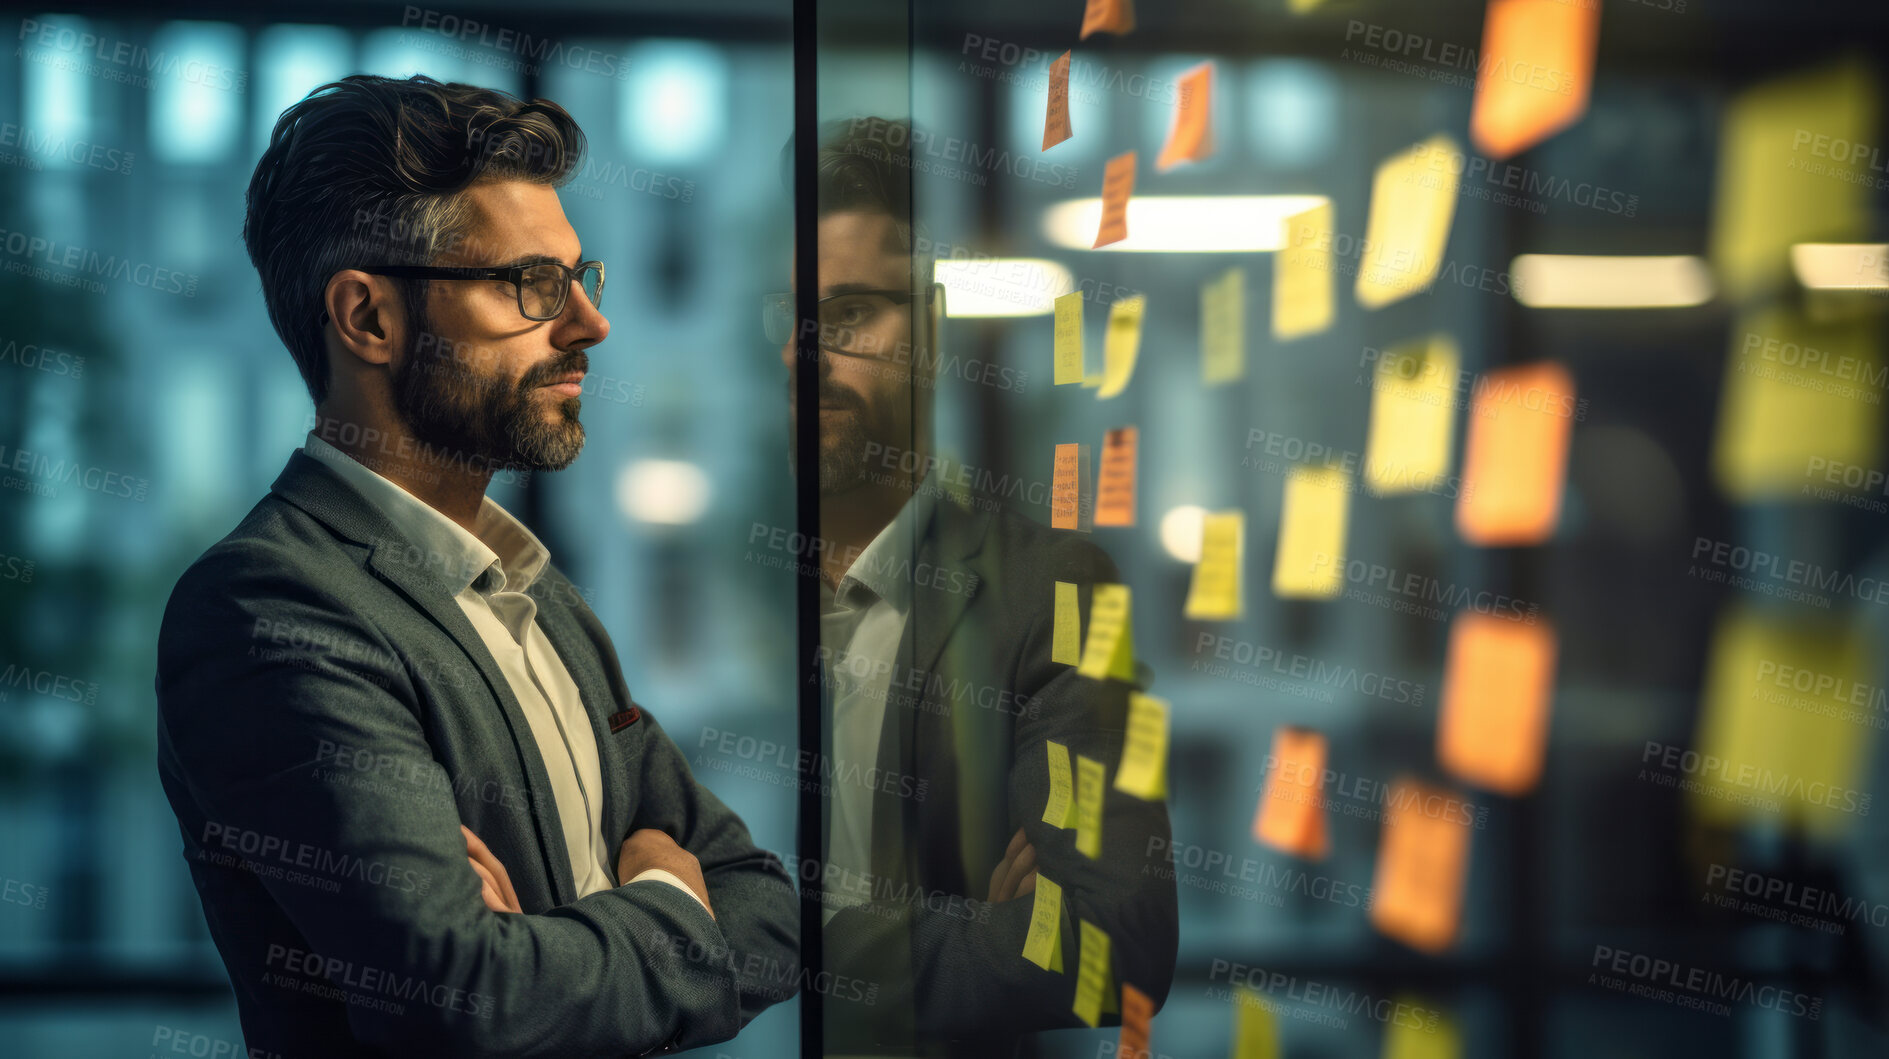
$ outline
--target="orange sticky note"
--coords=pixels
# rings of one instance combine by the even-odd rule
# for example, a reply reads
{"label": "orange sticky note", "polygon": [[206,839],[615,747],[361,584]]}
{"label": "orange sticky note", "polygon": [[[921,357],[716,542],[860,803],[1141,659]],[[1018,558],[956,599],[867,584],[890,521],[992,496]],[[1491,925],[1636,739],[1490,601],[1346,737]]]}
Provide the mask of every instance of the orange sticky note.
{"label": "orange sticky note", "polygon": [[1436,750],[1441,765],[1454,775],[1477,786],[1513,796],[1526,793],[1537,784],[1542,769],[1549,724],[1557,646],[1555,632],[1547,625],[1465,610],[1457,615],[1451,627]]}
{"label": "orange sticky note", "polygon": [[1500,160],[1537,144],[1578,120],[1587,108],[1593,76],[1600,10],[1600,0],[1489,0],[1486,15],[1469,135],[1479,151]]}
{"label": "orange sticky note", "polygon": [[1179,77],[1178,103],[1168,138],[1157,160],[1157,171],[1165,171],[1183,163],[1203,160],[1213,154],[1214,144],[1211,123],[1211,97],[1213,64],[1207,61],[1191,69]]}
{"label": "orange sticky note", "polygon": [[1123,36],[1135,29],[1135,17],[1132,0],[1088,0],[1078,40],[1085,40],[1095,32],[1106,32]]}
{"label": "orange sticky note", "polygon": [[1466,442],[1461,488],[1456,509],[1456,524],[1465,541],[1482,546],[1532,545],[1551,536],[1559,517],[1571,429],[1579,410],[1572,376],[1559,362],[1546,362],[1490,372],[1477,380]]}
{"label": "orange sticky note", "polygon": [[1283,725],[1275,730],[1269,762],[1270,766],[1260,810],[1253,824],[1253,836],[1261,843],[1293,855],[1314,860],[1324,859],[1329,847],[1325,816],[1322,804],[1322,787],[1326,756],[1326,739],[1320,732]]}
{"label": "orange sticky note", "polygon": [[1080,484],[1082,479],[1081,444],[1077,443],[1056,444],[1051,499],[1051,528],[1081,530]]}
{"label": "orange sticky note", "polygon": [[1150,1025],[1153,1014],[1152,1000],[1133,985],[1123,983],[1122,988],[1121,1009],[1122,1021],[1117,1053],[1118,1059],[1150,1059]]}
{"label": "orange sticky note", "polygon": [[1067,51],[1050,65],[1045,124],[1041,150],[1046,150],[1068,139],[1073,135],[1069,109],[1069,78],[1071,62],[1071,52]]}
{"label": "orange sticky note", "polygon": [[1405,777],[1395,781],[1385,806],[1389,814],[1383,825],[1373,887],[1375,898],[1369,915],[1377,930],[1412,947],[1430,953],[1439,953],[1452,945],[1459,927],[1470,840],[1470,821],[1461,801],[1447,791]]}
{"label": "orange sticky note", "polygon": [[1135,521],[1136,470],[1138,427],[1128,426],[1106,431],[1101,459],[1094,522],[1096,526],[1133,526]]}
{"label": "orange sticky note", "polygon": [[1127,238],[1127,207],[1135,184],[1136,152],[1128,151],[1113,158],[1106,164],[1102,190],[1102,214],[1097,236],[1092,248],[1098,248]]}

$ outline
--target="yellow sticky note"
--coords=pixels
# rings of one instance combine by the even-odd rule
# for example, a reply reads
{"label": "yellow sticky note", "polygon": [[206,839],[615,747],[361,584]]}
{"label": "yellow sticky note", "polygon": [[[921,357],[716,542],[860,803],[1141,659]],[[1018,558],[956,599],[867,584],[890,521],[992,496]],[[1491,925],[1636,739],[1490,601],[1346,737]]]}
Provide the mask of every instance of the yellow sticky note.
{"label": "yellow sticky note", "polygon": [[1332,259],[1334,212],[1331,204],[1327,203],[1290,216],[1284,222],[1284,247],[1275,254],[1271,327],[1275,339],[1284,341],[1324,331],[1331,326],[1335,311],[1335,276]]}
{"label": "yellow sticky note", "polygon": [[1518,797],[1533,789],[1541,774],[1548,735],[1557,648],[1556,636],[1547,621],[1528,622],[1474,611],[1459,611],[1451,625],[1437,737],[1438,763],[1456,776],[1479,787]]}
{"label": "yellow sticky note", "polygon": [[1131,691],[1125,747],[1114,785],[1115,789],[1145,800],[1161,800],[1167,796],[1166,778],[1169,724],[1169,706],[1164,700]]}
{"label": "yellow sticky note", "polygon": [[1243,615],[1243,566],[1244,512],[1237,510],[1206,514],[1202,520],[1202,538],[1200,558],[1195,565],[1184,609],[1185,617],[1196,620],[1234,620]]}
{"label": "yellow sticky note", "polygon": [[1068,87],[1071,59],[1071,51],[1066,51],[1050,66],[1044,132],[1041,149],[1046,150],[1070,138],[1073,132],[1070,121]]}
{"label": "yellow sticky note", "polygon": [[1099,248],[1122,240],[1128,237],[1127,208],[1134,188],[1136,172],[1136,152],[1130,151],[1116,156],[1106,164],[1102,184],[1102,211],[1097,237],[1091,248]]}
{"label": "yellow sticky note", "polygon": [[1082,331],[1083,299],[1080,290],[1057,296],[1054,302],[1054,385],[1081,384],[1084,376]]}
{"label": "yellow sticky note", "polygon": [[1330,599],[1342,591],[1346,532],[1351,481],[1349,471],[1342,467],[1293,466],[1285,482],[1272,583],[1273,594],[1282,598]]}
{"label": "yellow sticky note", "polygon": [[1135,15],[1132,0],[1087,0],[1084,16],[1079,35],[1079,40],[1085,40],[1095,32],[1106,32],[1124,36],[1135,28]]}
{"label": "yellow sticky note", "polygon": [[1076,824],[1076,820],[1072,773],[1069,751],[1064,744],[1053,741],[1046,741],[1048,763],[1049,791],[1043,822],[1060,829],[1070,828]]}
{"label": "yellow sticky note", "polygon": [[1246,276],[1244,269],[1236,267],[1228,270],[1217,279],[1203,287],[1201,300],[1202,362],[1203,385],[1212,386],[1238,380],[1245,375],[1245,306],[1244,295]]}
{"label": "yellow sticky note", "polygon": [[1122,392],[1132,376],[1138,356],[1145,305],[1145,295],[1137,295],[1114,302],[1111,307],[1104,349],[1104,377],[1097,395],[1098,399],[1112,398]]}
{"label": "yellow sticky note", "polygon": [[1239,985],[1234,993],[1234,1030],[1231,1059],[1279,1059],[1280,1049],[1276,1024],[1272,1013],[1262,996],[1249,986]]}
{"label": "yellow sticky note", "polygon": [[1383,161],[1375,172],[1363,255],[1354,290],[1358,303],[1368,309],[1378,309],[1429,288],[1439,272],[1452,223],[1460,176],[1454,167],[1429,164],[1436,152],[1447,152],[1446,157],[1460,157],[1461,150],[1451,137],[1441,134]]}
{"label": "yellow sticky note", "polygon": [[1099,859],[1102,847],[1103,805],[1105,778],[1105,768],[1102,763],[1080,754],[1076,757],[1076,848],[1091,859]]}
{"label": "yellow sticky note", "polygon": [[1062,891],[1060,886],[1039,871],[1036,874],[1033,909],[1023,952],[1024,958],[1046,970],[1061,973],[1063,969],[1061,936]]}
{"label": "yellow sticky note", "polygon": [[1214,146],[1211,118],[1211,102],[1213,78],[1213,64],[1207,61],[1191,69],[1179,76],[1176,110],[1167,141],[1157,159],[1157,171],[1165,171],[1183,163],[1199,161],[1212,155]]}
{"label": "yellow sticky note", "polygon": [[1086,920],[1079,920],[1079,956],[1078,977],[1073,1010],[1083,1022],[1093,1028],[1098,1026],[1104,1005],[1112,991],[1110,940],[1107,933]]}
{"label": "yellow sticky note", "polygon": [[1081,654],[1080,621],[1077,585],[1070,582],[1056,581],[1054,589],[1054,600],[1055,604],[1051,661],[1072,665],[1079,665]]}
{"label": "yellow sticky note", "polygon": [[1460,355],[1452,338],[1441,334],[1383,351],[1375,368],[1364,473],[1365,481],[1373,495],[1390,495],[1432,490],[1443,483],[1449,472]]}
{"label": "yellow sticky note", "polygon": [[1867,316],[1818,324],[1793,308],[1779,306],[1741,315],[1732,328],[1731,347],[1722,389],[1713,455],[1714,478],[1727,495],[1742,502],[1814,498],[1827,483],[1806,473],[1812,468],[1859,468],[1863,474],[1881,467],[1878,450],[1881,410],[1889,378],[1879,366],[1880,318]]}
{"label": "yellow sticky note", "polygon": [[1083,530],[1084,524],[1080,485],[1086,476],[1085,448],[1078,443],[1060,443],[1055,446],[1051,498],[1051,525],[1053,529]]}
{"label": "yellow sticky note", "polygon": [[1573,423],[1580,410],[1572,375],[1557,362],[1545,361],[1489,372],[1478,380],[1465,445],[1462,479],[1456,506],[1456,526],[1466,541],[1483,547],[1532,545],[1548,539],[1558,523]]}
{"label": "yellow sticky note", "polygon": [[1437,808],[1458,802],[1449,791],[1404,778],[1394,781],[1386,803],[1388,813],[1382,827],[1370,912],[1371,923],[1381,932],[1425,952],[1438,953],[1453,945],[1459,926],[1469,855],[1470,821],[1459,813]]}
{"label": "yellow sticky note", "polygon": [[1774,613],[1737,604],[1720,618],[1709,648],[1697,737],[1691,747],[1663,747],[1642,766],[1643,771],[1674,783],[1692,779],[1690,806],[1697,817],[1720,825],[1779,821],[1822,840],[1836,840],[1870,810],[1871,792],[1866,787],[1868,754],[1877,737],[1879,687],[1870,621],[1785,611]]}
{"label": "yellow sticky note", "polygon": [[1134,670],[1130,588],[1120,584],[1098,584],[1093,588],[1088,635],[1078,673],[1096,679],[1114,678],[1126,681],[1134,681]]}
{"label": "yellow sticky note", "polygon": [[1130,426],[1108,430],[1105,434],[1099,472],[1094,521],[1096,526],[1127,527],[1135,525],[1136,468],[1137,464],[1138,428]]}
{"label": "yellow sticky note", "polygon": [[1880,161],[1872,171],[1869,159],[1881,157],[1860,145],[1878,144],[1880,86],[1870,69],[1859,62],[1844,63],[1767,81],[1739,94],[1723,111],[1718,147],[1718,168],[1710,241],[1711,257],[1725,295],[1739,301],[1784,283],[1789,275],[1789,246],[1799,242],[1855,242],[1870,231],[1871,186],[1881,176]]}
{"label": "yellow sticky note", "polygon": [[1461,1031],[1453,1018],[1411,996],[1399,996],[1395,1001],[1397,1012],[1406,1013],[1406,1018],[1393,1017],[1386,1027],[1381,1059],[1461,1059],[1463,1048]]}
{"label": "yellow sticky note", "polygon": [[1533,146],[1576,121],[1587,109],[1592,82],[1600,12],[1599,0],[1490,0],[1486,12],[1470,128],[1471,139],[1480,152],[1500,160]]}

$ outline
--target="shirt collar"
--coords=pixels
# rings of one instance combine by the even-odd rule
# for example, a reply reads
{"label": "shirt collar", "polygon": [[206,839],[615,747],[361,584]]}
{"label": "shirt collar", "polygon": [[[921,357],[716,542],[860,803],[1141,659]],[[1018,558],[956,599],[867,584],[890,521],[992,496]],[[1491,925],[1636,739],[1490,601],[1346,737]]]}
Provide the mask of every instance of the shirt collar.
{"label": "shirt collar", "polygon": [[934,472],[929,472],[915,489],[911,498],[857,557],[840,583],[836,596],[841,599],[846,595],[847,581],[855,581],[902,613],[910,606],[920,537],[928,525],[936,499],[937,485]]}
{"label": "shirt collar", "polygon": [[533,533],[487,495],[470,532],[396,483],[310,432],[302,451],[333,470],[426,553],[427,569],[436,569],[449,591],[455,596],[492,570],[481,591],[526,592],[548,566],[549,552]]}

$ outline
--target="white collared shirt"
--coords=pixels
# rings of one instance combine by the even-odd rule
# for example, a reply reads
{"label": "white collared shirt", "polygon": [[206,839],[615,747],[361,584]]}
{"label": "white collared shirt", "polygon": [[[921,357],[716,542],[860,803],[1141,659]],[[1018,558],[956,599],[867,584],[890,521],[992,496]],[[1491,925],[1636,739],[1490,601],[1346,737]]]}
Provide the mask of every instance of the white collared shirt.
{"label": "white collared shirt", "polygon": [[[443,582],[499,666],[528,723],[546,768],[578,898],[615,887],[614,856],[602,833],[602,782],[598,744],[578,687],[536,620],[536,601],[525,593],[549,565],[549,552],[533,533],[489,497],[484,497],[472,533],[408,491],[310,432],[302,451],[334,471],[427,554],[430,569],[435,558]],[[666,881],[702,901],[683,881],[663,869],[648,869],[629,881]]]}

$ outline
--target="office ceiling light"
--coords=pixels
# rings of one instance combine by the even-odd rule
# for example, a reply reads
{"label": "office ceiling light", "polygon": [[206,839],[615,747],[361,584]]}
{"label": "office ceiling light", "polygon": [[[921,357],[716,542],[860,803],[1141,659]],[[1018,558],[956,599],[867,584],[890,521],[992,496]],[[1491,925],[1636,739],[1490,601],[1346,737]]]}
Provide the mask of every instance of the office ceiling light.
{"label": "office ceiling light", "polygon": [[987,258],[979,260],[938,260],[935,264],[935,280],[946,288],[946,308],[948,317],[1021,317],[1053,314],[1055,297],[1074,291],[1074,275],[1061,264],[1044,259],[1020,258]]}
{"label": "office ceiling light", "polygon": [[1714,287],[1707,264],[1697,256],[1619,256],[1523,254],[1515,258],[1511,265],[1512,288],[1517,302],[1533,308],[1621,309],[1689,307],[1704,304],[1714,296]]}
{"label": "office ceiling light", "polygon": [[1159,533],[1161,543],[1170,556],[1182,562],[1191,564],[1199,562],[1201,556],[1202,532],[1206,510],[1199,505],[1180,505],[1169,510],[1161,519]]}
{"label": "office ceiling light", "polygon": [[1843,291],[1874,291],[1889,290],[1889,244],[1828,244],[1805,243],[1794,245],[1789,249],[1793,271],[1800,284],[1807,289]]}
{"label": "office ceiling light", "polygon": [[[1127,205],[1128,238],[1101,248],[1105,251],[1235,253],[1273,251],[1284,247],[1284,219],[1331,201],[1322,195],[1254,195],[1250,196],[1133,196]],[[1085,198],[1055,205],[1044,214],[1043,235],[1056,246],[1074,249],[1091,249],[1101,218],[1101,199]]]}
{"label": "office ceiling light", "polygon": [[640,522],[667,525],[682,525],[696,522],[706,510],[710,492],[710,482],[700,467],[692,463],[677,460],[645,459],[626,465],[617,475],[615,495],[619,508],[629,519]]}

